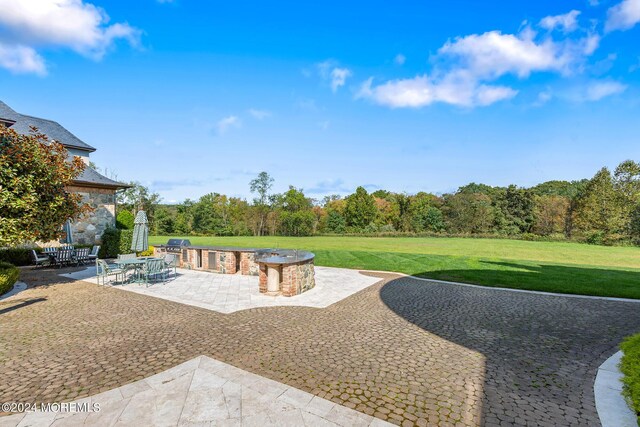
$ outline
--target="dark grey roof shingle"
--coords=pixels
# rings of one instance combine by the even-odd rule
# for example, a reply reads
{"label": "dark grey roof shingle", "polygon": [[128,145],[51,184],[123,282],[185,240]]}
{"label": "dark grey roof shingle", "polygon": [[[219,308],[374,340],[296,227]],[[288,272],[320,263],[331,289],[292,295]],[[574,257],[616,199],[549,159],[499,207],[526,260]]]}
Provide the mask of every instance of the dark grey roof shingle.
{"label": "dark grey roof shingle", "polygon": [[58,123],[54,121],[21,114],[16,112],[0,100],[0,118],[16,121],[10,128],[21,134],[28,134],[30,131],[30,126],[36,126],[38,130],[46,135],[51,139],[56,141],[68,148],[72,148],[92,152],[97,149],[85,143],[78,138]]}
{"label": "dark grey roof shingle", "polygon": [[[85,143],[59,124],[53,121],[26,115],[18,113],[0,100],[0,119],[4,119],[15,123],[10,126],[10,128],[21,134],[29,134],[31,125],[37,127],[39,131],[45,134],[51,139],[56,141],[68,148],[83,150],[89,152],[95,151],[96,149]],[[102,175],[88,166],[74,182],[79,185],[93,185],[117,188],[126,188],[128,185],[113,180]]]}
{"label": "dark grey roof shingle", "polygon": [[118,182],[104,176],[99,173],[90,167],[88,165],[77,179],[74,180],[76,184],[90,184],[110,187],[125,188],[129,187],[129,185]]}

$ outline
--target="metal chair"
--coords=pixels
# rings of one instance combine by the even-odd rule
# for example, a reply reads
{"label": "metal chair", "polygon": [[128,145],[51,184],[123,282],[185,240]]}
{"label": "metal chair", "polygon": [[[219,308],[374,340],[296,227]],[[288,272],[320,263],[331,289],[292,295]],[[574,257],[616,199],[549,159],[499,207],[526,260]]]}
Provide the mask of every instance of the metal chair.
{"label": "metal chair", "polygon": [[178,259],[177,255],[173,254],[166,254],[163,259],[165,267],[167,271],[168,272],[172,269],[174,270],[174,278],[177,277],[177,267]]}
{"label": "metal chair", "polygon": [[39,256],[36,252],[36,251],[32,249],[31,252],[32,260],[34,264],[35,267],[42,266],[40,267],[46,266],[50,264],[50,261],[48,256]]}
{"label": "metal chair", "polygon": [[163,259],[152,259],[146,261],[143,266],[141,273],[147,288],[149,284],[149,280],[153,277],[161,276],[164,280],[166,277],[165,263]]}
{"label": "metal chair", "polygon": [[69,265],[73,263],[77,265],[77,261],[74,256],[74,252],[73,247],[60,247],[57,251],[55,256],[56,262],[60,268],[64,265]]}
{"label": "metal chair", "polygon": [[88,256],[88,260],[91,261],[96,260],[98,257],[99,251],[101,247],[100,245],[94,245],[92,248],[92,249]]}
{"label": "metal chair", "polygon": [[87,262],[89,261],[89,248],[80,248],[76,250],[75,256],[76,260],[79,265],[83,265]]}
{"label": "metal chair", "polygon": [[125,271],[120,268],[113,268],[108,265],[104,260],[96,259],[96,266],[97,282],[99,286],[101,277],[103,280],[103,286],[109,278],[109,276],[114,275],[116,276],[116,283],[118,280],[118,275],[122,275],[124,280],[125,275]]}
{"label": "metal chair", "polygon": [[129,259],[134,259],[136,258],[136,254],[135,253],[132,253],[128,254],[118,254],[118,257],[116,257],[120,260]]}

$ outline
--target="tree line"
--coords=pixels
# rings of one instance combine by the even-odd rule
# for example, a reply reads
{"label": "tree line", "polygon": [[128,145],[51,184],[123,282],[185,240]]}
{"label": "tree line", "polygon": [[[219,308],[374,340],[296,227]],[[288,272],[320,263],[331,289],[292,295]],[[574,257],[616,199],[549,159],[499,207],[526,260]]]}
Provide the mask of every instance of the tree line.
{"label": "tree line", "polygon": [[640,243],[640,163],[627,159],[612,171],[604,167],[590,179],[574,181],[548,181],[530,188],[523,188],[512,185],[501,187],[472,183],[459,188],[456,192],[439,195],[423,192],[415,194],[397,193],[380,189],[370,193],[362,186],[346,197],[335,195],[316,200],[305,195],[303,189],[291,186],[284,193],[272,193],[273,179],[266,171],[261,173],[248,184],[255,197],[251,201],[218,193],[209,193],[196,200],[187,200],[177,205],[161,205],[157,195],[140,186],[132,187],[129,199],[121,196],[121,205],[133,212],[133,200],[143,201],[151,219],[152,233],[160,235],[272,235],[305,236],[317,234],[370,234],[387,235],[400,234],[433,235],[488,236],[541,239],[568,239],[600,244]]}

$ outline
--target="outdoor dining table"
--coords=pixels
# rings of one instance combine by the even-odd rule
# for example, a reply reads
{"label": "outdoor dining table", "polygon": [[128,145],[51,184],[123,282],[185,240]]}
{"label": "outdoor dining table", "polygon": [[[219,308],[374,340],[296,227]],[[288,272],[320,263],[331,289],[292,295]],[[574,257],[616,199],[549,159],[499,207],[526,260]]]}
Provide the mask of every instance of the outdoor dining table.
{"label": "outdoor dining table", "polygon": [[113,262],[126,271],[130,269],[134,270],[132,277],[129,282],[136,283],[142,282],[141,270],[145,263],[149,260],[160,260],[163,258],[149,257],[136,257],[138,258],[122,259],[118,259]]}

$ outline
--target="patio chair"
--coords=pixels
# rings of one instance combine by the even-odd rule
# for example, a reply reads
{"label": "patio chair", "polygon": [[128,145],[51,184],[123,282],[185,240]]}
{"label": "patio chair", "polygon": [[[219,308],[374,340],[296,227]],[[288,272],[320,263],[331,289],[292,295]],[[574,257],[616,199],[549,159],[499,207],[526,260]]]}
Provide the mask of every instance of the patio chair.
{"label": "patio chair", "polygon": [[102,278],[103,282],[102,284],[105,285],[107,280],[109,280],[109,276],[115,275],[116,281],[117,283],[118,279],[118,275],[121,275],[124,280],[125,275],[125,271],[123,269],[119,268],[110,267],[105,261],[100,259],[96,259],[96,268],[97,280],[98,286],[100,283],[100,278]]}
{"label": "patio chair", "polygon": [[118,257],[116,257],[120,260],[125,259],[134,259],[136,258],[136,254],[135,253],[132,253],[128,254],[118,254]]}
{"label": "patio chair", "polygon": [[91,251],[87,257],[89,261],[92,261],[97,259],[98,258],[98,254],[101,247],[100,245],[94,245]]}
{"label": "patio chair", "polygon": [[161,276],[164,280],[166,276],[165,263],[163,259],[150,259],[145,262],[143,266],[141,273],[147,288],[149,284],[149,280],[153,277],[154,278]]}
{"label": "patio chair", "polygon": [[78,263],[83,265],[90,261],[89,254],[90,251],[89,248],[81,248],[76,250],[76,258],[78,262]]}
{"label": "patio chair", "polygon": [[32,261],[33,261],[35,267],[42,266],[40,267],[45,266],[50,264],[50,261],[48,256],[39,256],[36,252],[36,251],[32,249],[31,252]]}
{"label": "patio chair", "polygon": [[177,277],[177,267],[178,259],[177,255],[173,254],[166,254],[163,259],[165,268],[167,271],[167,277],[171,269],[175,270],[174,271],[174,278]]}
{"label": "patio chair", "polygon": [[55,257],[57,264],[60,269],[63,265],[67,266],[75,263],[77,266],[77,260],[75,259],[73,247],[62,247],[57,250]]}

